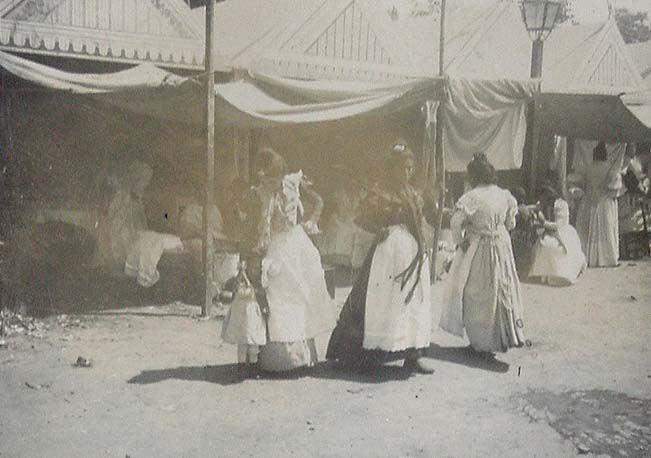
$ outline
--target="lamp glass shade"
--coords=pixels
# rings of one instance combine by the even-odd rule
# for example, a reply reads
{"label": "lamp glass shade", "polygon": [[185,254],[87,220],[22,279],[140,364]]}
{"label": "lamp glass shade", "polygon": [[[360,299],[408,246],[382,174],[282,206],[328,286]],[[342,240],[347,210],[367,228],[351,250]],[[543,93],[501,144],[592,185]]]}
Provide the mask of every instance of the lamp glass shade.
{"label": "lamp glass shade", "polygon": [[521,10],[526,29],[530,33],[534,39],[542,39],[551,32],[555,25],[559,13],[561,9],[561,2],[545,0],[523,0],[521,3]]}
{"label": "lamp glass shade", "polygon": [[558,17],[560,12],[561,6],[560,2],[546,2],[546,7],[547,7],[543,29],[546,31],[551,31],[555,27],[556,21]]}

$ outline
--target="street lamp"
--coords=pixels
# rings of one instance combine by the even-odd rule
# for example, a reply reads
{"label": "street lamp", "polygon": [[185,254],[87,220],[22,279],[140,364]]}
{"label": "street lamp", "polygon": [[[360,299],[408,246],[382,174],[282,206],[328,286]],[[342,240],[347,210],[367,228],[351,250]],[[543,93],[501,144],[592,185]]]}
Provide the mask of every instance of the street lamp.
{"label": "street lamp", "polygon": [[532,46],[531,75],[532,78],[540,78],[542,75],[543,51],[543,42],[553,30],[560,12],[562,4],[558,1],[540,0],[521,0],[520,6],[525,26],[533,42]]}

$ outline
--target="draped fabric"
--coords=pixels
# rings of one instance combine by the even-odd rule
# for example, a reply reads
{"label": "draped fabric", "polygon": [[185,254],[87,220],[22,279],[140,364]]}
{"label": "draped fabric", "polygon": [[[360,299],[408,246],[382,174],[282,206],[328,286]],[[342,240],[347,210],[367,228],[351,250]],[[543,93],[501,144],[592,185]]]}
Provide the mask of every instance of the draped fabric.
{"label": "draped fabric", "polygon": [[[525,101],[533,95],[534,83],[503,80],[477,81],[458,79],[422,79],[401,83],[381,84],[335,81],[302,81],[261,74],[250,74],[245,79],[215,85],[217,124],[247,127],[269,127],[293,124],[322,123],[364,116],[383,116],[447,97],[443,115],[446,154],[450,171],[461,171],[475,152],[485,151],[498,170],[517,168],[521,165],[526,126],[525,117]],[[184,78],[148,64],[109,74],[82,74],[65,72],[0,51],[0,66],[19,77],[50,89],[65,91],[91,97],[118,108],[167,120],[202,125],[205,121],[204,113],[205,91],[200,79]]]}
{"label": "draped fabric", "polygon": [[151,64],[144,64],[125,70],[117,72],[102,74],[74,73],[66,72],[19,57],[5,52],[0,51],[0,66],[11,73],[21,78],[51,89],[68,91],[78,94],[101,94],[140,88],[156,88],[167,85],[174,86],[184,83],[186,79],[161,69]]}
{"label": "draped fabric", "polygon": [[484,152],[496,169],[516,169],[522,165],[522,155],[526,133],[526,100],[533,95],[533,85],[521,85],[506,81],[475,81],[458,79],[448,81],[449,98],[443,106],[444,140],[444,150],[447,156],[446,168],[450,171],[463,171],[476,152]]}

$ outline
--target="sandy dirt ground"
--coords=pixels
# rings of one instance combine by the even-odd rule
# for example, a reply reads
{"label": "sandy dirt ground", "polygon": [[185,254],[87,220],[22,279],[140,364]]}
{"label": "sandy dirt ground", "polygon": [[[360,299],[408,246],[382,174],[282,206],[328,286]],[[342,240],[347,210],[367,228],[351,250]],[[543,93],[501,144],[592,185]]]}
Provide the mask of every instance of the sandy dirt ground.
{"label": "sandy dirt ground", "polygon": [[[45,319],[39,332],[9,337],[0,352],[0,457],[238,457],[242,456],[497,457],[561,457],[581,455],[651,456],[651,357],[651,261],[625,263],[617,269],[590,269],[577,285],[566,289],[524,284],[526,304],[526,330],[533,346],[498,355],[496,361],[476,360],[463,349],[467,343],[436,330],[428,356],[437,373],[430,376],[405,374],[399,366],[386,366],[373,377],[355,375],[328,364],[291,378],[237,379],[234,347],[220,341],[221,319],[197,320],[198,308],[179,304],[121,309]],[[73,367],[79,355],[92,360],[92,367]],[[347,290],[339,289],[336,298],[342,303]],[[321,355],[329,336],[320,338]]]}

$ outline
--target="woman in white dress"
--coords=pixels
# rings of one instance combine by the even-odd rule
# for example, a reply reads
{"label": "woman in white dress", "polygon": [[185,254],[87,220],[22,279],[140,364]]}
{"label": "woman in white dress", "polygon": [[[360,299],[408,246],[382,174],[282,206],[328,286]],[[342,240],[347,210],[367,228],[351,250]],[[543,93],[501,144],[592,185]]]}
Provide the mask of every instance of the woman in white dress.
{"label": "woman in white dress", "polygon": [[423,202],[418,192],[409,184],[414,172],[414,156],[404,144],[395,145],[387,163],[387,179],[369,192],[360,206],[360,214],[356,222],[366,230],[376,234],[376,238],[357,276],[351,292],[344,305],[339,320],[330,340],[326,357],[362,371],[371,371],[382,363],[397,359],[404,359],[404,366],[408,371],[428,374],[434,371],[421,359],[421,349],[429,347],[432,329],[430,275],[424,232]]}
{"label": "woman in white dress", "polygon": [[553,222],[547,220],[543,213],[539,215],[539,220],[545,232],[533,247],[532,262],[529,277],[552,286],[565,286],[574,284],[587,266],[585,256],[582,250],[580,240],[576,231],[569,223],[569,207],[566,201],[558,197],[558,193],[552,188],[543,189],[543,199],[553,210]]}
{"label": "woman in white dress", "polygon": [[[305,231],[317,232],[317,219],[322,207],[321,199],[315,192],[308,189],[302,173],[285,174],[285,162],[273,149],[267,148],[260,152],[260,184],[255,190],[260,206],[260,217],[257,250],[262,255],[260,280],[268,307],[267,329],[268,333],[268,343],[260,348],[257,365],[262,371],[281,372],[314,365],[317,361],[314,339],[317,335],[329,332],[334,327],[335,319],[334,305],[327,290],[319,253]],[[303,215],[303,206],[301,202],[301,190],[314,200],[312,215]],[[303,216],[301,224],[298,220]]]}
{"label": "woman in white dress", "polygon": [[581,158],[572,179],[584,189],[584,195],[579,205],[576,226],[589,267],[614,267],[619,265],[619,244],[618,211],[617,199],[623,186],[621,171],[623,151],[620,158],[609,158],[607,147],[604,142],[599,142],[594,148],[591,159]]}
{"label": "woman in white dress", "polygon": [[497,186],[495,170],[484,154],[477,154],[467,167],[468,176],[472,189],[463,195],[456,204],[456,209],[451,221],[452,230],[459,247],[452,265],[448,281],[445,286],[443,308],[440,325],[443,330],[460,337],[466,332],[472,349],[481,353],[505,352],[508,348],[521,346],[525,343],[523,331],[522,306],[519,279],[516,270],[509,233],[514,228],[517,211],[517,202],[510,192]]}

